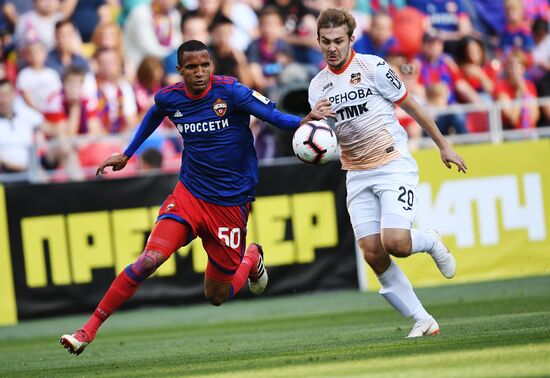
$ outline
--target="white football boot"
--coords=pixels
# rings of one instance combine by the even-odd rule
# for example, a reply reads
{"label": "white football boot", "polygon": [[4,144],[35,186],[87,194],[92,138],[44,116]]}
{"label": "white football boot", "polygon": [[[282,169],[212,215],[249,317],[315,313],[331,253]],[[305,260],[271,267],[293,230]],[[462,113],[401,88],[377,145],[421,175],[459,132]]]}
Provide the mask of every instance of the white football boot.
{"label": "white football boot", "polygon": [[249,287],[252,293],[258,295],[264,292],[267,286],[268,282],[268,275],[264,265],[263,256],[263,251],[262,246],[256,243],[251,243],[246,250],[245,255],[248,254],[258,253],[258,261],[257,266],[251,268],[249,274],[248,281]]}
{"label": "white football boot", "polygon": [[69,353],[77,355],[81,354],[89,343],[90,343],[94,340],[82,329],[78,329],[73,335],[65,334],[60,338],[59,342]]}
{"label": "white football boot", "polygon": [[433,258],[436,265],[442,274],[445,278],[449,279],[453,278],[456,272],[456,261],[454,257],[442,240],[440,234],[436,230],[432,229],[425,230],[436,238],[436,242],[431,250],[426,252]]}
{"label": "white football boot", "polygon": [[440,330],[438,325],[434,318],[430,318],[432,319],[428,319],[416,321],[412,329],[406,338],[413,338],[427,336],[434,336],[440,334]]}

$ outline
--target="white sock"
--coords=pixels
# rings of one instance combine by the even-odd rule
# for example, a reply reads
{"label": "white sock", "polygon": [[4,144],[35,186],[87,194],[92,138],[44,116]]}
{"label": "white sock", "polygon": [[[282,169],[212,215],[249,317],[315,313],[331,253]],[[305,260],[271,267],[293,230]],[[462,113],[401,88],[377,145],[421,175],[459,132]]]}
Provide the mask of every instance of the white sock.
{"label": "white sock", "polygon": [[393,307],[405,317],[412,317],[415,321],[433,318],[426,311],[413,290],[411,283],[401,270],[397,264],[392,260],[387,270],[377,277],[382,287],[379,292]]}
{"label": "white sock", "polygon": [[412,245],[412,249],[411,253],[426,252],[431,250],[437,240],[435,236],[431,234],[421,230],[412,228],[410,232],[411,236]]}

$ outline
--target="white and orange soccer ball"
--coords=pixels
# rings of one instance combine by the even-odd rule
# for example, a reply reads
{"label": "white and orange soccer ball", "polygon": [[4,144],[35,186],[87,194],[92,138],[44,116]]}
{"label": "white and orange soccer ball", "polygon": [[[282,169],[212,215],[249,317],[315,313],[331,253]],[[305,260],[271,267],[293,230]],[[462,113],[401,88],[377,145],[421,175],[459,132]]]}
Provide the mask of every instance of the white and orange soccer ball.
{"label": "white and orange soccer ball", "polygon": [[326,122],[320,121],[311,121],[302,125],[296,130],[292,141],[293,149],[298,159],[306,163],[315,164],[324,164],[333,159],[337,154],[337,140],[335,132]]}

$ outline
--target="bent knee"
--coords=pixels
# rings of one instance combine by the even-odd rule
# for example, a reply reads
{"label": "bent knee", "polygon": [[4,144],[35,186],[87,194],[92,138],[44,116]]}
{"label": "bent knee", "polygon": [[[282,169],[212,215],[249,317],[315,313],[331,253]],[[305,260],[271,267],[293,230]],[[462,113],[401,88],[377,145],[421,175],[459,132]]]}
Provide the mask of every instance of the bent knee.
{"label": "bent knee", "polygon": [[211,304],[214,306],[219,306],[226,302],[228,298],[228,293],[217,291],[213,292],[205,291],[204,293],[205,297],[209,302]]}
{"label": "bent knee", "polygon": [[395,239],[383,243],[384,247],[387,252],[388,253],[393,256],[400,258],[408,257],[411,253],[411,245],[410,241]]}
{"label": "bent knee", "polygon": [[210,304],[217,307],[222,305],[225,301],[226,300],[222,300],[221,297],[214,296],[216,297],[212,297],[208,298]]}
{"label": "bent knee", "polygon": [[373,270],[376,274],[380,274],[387,269],[390,261],[388,255],[380,244],[377,249],[375,246],[368,246],[361,242],[360,245],[364,258],[367,263]]}
{"label": "bent knee", "polygon": [[363,249],[362,252],[363,252],[363,256],[366,262],[371,265],[376,263],[383,257],[384,253],[380,253],[382,252],[372,249]]}
{"label": "bent knee", "polygon": [[140,276],[145,278],[153,274],[156,270],[164,261],[162,254],[152,251],[145,250],[140,256],[132,265],[134,271]]}
{"label": "bent knee", "polygon": [[412,244],[411,240],[410,231],[407,229],[384,229],[381,238],[384,249],[391,255],[400,258],[406,257],[410,256],[412,248]]}

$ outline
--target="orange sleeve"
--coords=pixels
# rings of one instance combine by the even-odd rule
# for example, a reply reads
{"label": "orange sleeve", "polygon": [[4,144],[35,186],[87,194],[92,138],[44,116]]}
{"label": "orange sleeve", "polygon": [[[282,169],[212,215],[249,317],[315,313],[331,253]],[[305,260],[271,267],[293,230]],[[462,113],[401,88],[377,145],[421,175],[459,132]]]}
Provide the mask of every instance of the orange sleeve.
{"label": "orange sleeve", "polygon": [[398,100],[393,103],[398,105],[402,103],[408,96],[408,90],[406,90],[405,94]]}

